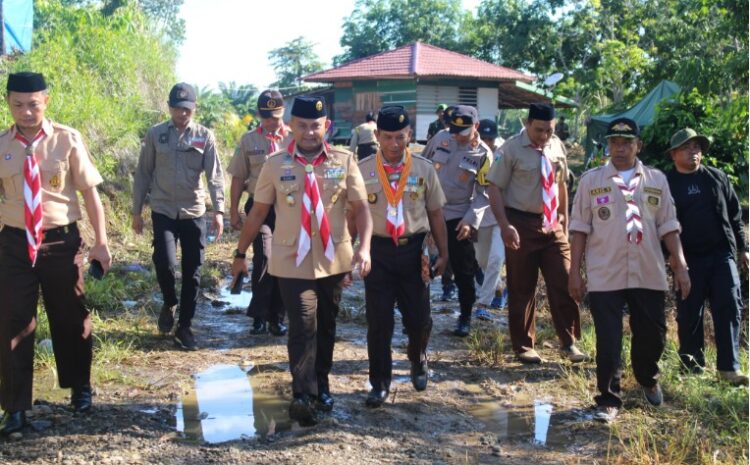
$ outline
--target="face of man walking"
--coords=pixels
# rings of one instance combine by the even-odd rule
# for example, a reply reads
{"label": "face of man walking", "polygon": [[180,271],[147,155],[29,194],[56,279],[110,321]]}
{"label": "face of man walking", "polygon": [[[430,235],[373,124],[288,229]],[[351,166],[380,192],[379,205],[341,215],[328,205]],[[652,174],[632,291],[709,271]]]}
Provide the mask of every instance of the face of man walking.
{"label": "face of man walking", "polygon": [[547,144],[554,133],[555,127],[555,120],[546,121],[535,119],[531,120],[527,120],[524,125],[529,139],[536,147],[543,147]]}
{"label": "face of man walking", "polygon": [[294,137],[296,145],[301,152],[310,153],[320,150],[327,130],[331,123],[326,117],[311,119],[296,117],[292,117],[290,124]]}

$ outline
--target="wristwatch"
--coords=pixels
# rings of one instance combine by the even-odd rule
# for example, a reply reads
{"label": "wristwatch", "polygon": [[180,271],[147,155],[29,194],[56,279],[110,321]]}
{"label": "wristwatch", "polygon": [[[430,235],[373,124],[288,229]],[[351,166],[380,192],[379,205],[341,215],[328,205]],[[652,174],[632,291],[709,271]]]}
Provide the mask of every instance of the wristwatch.
{"label": "wristwatch", "polygon": [[242,253],[239,249],[235,249],[234,254],[234,258],[236,259],[240,258],[241,259],[245,259],[246,257],[246,253]]}

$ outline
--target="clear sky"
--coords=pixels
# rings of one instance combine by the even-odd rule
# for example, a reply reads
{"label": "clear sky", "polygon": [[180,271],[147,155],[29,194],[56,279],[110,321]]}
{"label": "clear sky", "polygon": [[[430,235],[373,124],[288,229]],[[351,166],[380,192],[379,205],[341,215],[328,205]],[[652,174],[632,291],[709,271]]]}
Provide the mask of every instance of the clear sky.
{"label": "clear sky", "polygon": [[[351,14],[355,0],[327,0],[323,1],[285,0],[257,1],[253,0],[185,0],[180,16],[186,21],[186,39],[181,48],[177,66],[178,79],[189,83],[217,88],[217,83],[234,81],[238,84],[253,84],[261,91],[277,79],[267,57],[270,50],[280,47],[300,35],[315,44],[315,50],[327,68],[331,65],[333,57],[343,52],[339,44],[344,18]],[[463,0],[464,7],[472,11],[476,10],[479,0]]]}

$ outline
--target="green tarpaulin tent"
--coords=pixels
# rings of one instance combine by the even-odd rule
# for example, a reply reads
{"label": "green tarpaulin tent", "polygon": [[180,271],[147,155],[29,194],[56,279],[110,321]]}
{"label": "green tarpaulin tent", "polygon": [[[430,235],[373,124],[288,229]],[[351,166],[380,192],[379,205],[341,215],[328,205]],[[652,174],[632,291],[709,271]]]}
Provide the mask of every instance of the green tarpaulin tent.
{"label": "green tarpaulin tent", "polygon": [[604,143],[604,137],[608,124],[613,120],[620,117],[625,117],[630,118],[637,122],[640,128],[642,129],[653,121],[656,106],[661,101],[668,98],[682,89],[677,84],[671,81],[663,80],[637,104],[623,112],[593,116],[587,126],[587,133],[585,145],[587,160],[593,155],[594,149],[595,141]]}

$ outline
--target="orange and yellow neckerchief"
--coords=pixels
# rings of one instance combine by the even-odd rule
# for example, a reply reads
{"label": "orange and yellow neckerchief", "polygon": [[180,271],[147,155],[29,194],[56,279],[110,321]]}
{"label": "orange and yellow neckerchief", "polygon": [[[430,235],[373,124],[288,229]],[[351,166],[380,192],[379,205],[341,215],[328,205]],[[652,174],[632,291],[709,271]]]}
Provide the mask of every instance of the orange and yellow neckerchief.
{"label": "orange and yellow neckerchief", "polygon": [[383,157],[380,149],[376,153],[376,168],[379,180],[383,188],[388,203],[393,207],[397,207],[403,196],[408,177],[412,164],[412,157],[409,149],[407,148],[404,153],[403,160],[404,165],[400,174],[400,178],[397,185],[396,191],[394,192],[385,170]]}

